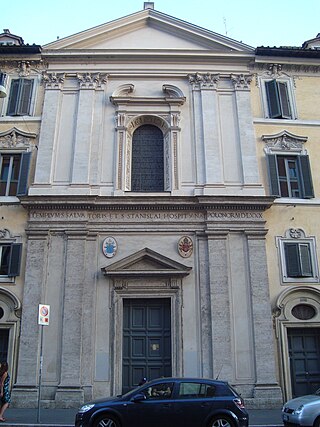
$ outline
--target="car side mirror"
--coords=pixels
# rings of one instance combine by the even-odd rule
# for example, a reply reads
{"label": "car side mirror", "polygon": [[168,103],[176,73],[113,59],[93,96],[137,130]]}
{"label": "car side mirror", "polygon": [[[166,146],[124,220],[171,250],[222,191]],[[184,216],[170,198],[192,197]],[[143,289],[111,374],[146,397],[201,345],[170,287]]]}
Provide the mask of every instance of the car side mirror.
{"label": "car side mirror", "polygon": [[146,398],[145,394],[141,393],[139,393],[134,396],[132,396],[134,397],[130,400],[135,403],[141,402],[145,400],[146,400]]}

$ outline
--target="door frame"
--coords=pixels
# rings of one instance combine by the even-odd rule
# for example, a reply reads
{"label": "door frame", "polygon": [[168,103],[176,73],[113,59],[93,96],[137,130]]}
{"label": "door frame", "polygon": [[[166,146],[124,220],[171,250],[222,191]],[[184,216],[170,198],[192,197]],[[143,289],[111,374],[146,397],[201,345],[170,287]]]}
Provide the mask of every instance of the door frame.
{"label": "door frame", "polygon": [[[182,307],[181,286],[177,289],[168,289],[165,284],[166,289],[159,289],[162,283],[157,279],[149,278],[154,284],[148,286],[149,289],[142,292],[131,290],[129,285],[127,289],[118,289],[114,286],[112,290],[111,301],[112,312],[111,317],[111,350],[112,354],[111,359],[111,391],[113,395],[121,394],[122,388],[122,372],[123,338],[123,299],[149,299],[166,298],[170,299],[171,309],[171,354],[172,376],[182,376],[183,370],[182,343]],[[156,292],[149,290],[157,286]]]}
{"label": "door frame", "polygon": [[102,268],[104,275],[111,278],[110,295],[110,339],[111,355],[110,359],[111,385],[111,394],[121,394],[122,388],[123,324],[123,299],[158,298],[169,298],[171,305],[171,363],[173,376],[183,376],[183,342],[182,319],[183,291],[183,278],[189,275],[191,268],[148,248],[143,249],[108,266]]}
{"label": "door frame", "polygon": [[[292,398],[292,380],[291,376],[289,352],[288,337],[288,328],[320,328],[320,291],[317,289],[305,286],[300,286],[293,289],[291,288],[287,289],[280,294],[277,301],[277,306],[274,310],[275,330],[276,338],[278,342],[278,353],[280,377],[284,399],[288,400]],[[306,304],[314,307],[316,315],[312,319],[308,320],[299,320],[292,315],[292,308],[299,304]]]}

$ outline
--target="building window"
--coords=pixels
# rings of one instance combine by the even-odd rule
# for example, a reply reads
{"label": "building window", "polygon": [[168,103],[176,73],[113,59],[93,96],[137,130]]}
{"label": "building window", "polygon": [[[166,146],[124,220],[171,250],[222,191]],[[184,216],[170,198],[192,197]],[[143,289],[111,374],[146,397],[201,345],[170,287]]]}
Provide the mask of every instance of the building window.
{"label": "building window", "polygon": [[0,276],[14,277],[20,275],[20,268],[21,252],[22,244],[18,243],[0,243]]}
{"label": "building window", "polygon": [[264,114],[265,118],[286,120],[291,119],[297,119],[297,112],[295,103],[294,88],[294,79],[282,72],[276,67],[272,67],[273,72],[265,74],[259,77],[259,83]]}
{"label": "building window", "polygon": [[282,278],[283,282],[300,282],[307,283],[309,282],[314,283],[319,281],[318,272],[318,268],[316,254],[315,238],[306,236],[303,230],[299,229],[291,229],[286,232],[284,237],[277,237],[280,258],[281,262]]}
{"label": "building window", "polygon": [[285,242],[284,245],[286,272],[288,277],[312,277],[313,275],[311,257],[310,243],[293,243]]}
{"label": "building window", "polygon": [[287,119],[292,119],[292,111],[290,103],[289,93],[288,88],[288,83],[283,81],[279,81],[274,79],[275,80],[266,81],[265,85],[268,107],[268,118]]}
{"label": "building window", "polygon": [[31,115],[31,107],[32,95],[34,83],[34,79],[18,78],[20,79],[14,79],[11,81],[10,92],[8,100],[7,113],[8,116],[16,116]]}
{"label": "building window", "polygon": [[131,182],[131,191],[138,192],[160,192],[164,191],[164,143],[162,131],[156,126],[147,124],[141,126],[135,130],[132,140],[132,159]]}
{"label": "building window", "polygon": [[31,152],[15,153],[8,153],[2,152],[0,155],[0,196],[22,196],[27,194],[27,187],[29,170],[30,162]]}
{"label": "building window", "polygon": [[267,157],[269,176],[270,186],[270,193],[275,196],[279,197],[300,198],[313,198],[314,195],[312,179],[308,155],[292,155],[272,154],[268,154]]}

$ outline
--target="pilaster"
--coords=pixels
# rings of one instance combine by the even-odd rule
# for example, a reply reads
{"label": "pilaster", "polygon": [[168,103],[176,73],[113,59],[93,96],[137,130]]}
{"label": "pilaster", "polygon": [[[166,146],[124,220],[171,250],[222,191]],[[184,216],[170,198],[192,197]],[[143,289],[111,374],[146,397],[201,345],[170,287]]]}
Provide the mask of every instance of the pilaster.
{"label": "pilaster", "polygon": [[94,117],[95,92],[104,86],[106,79],[105,75],[102,76],[98,73],[85,73],[83,74],[78,74],[77,76],[80,87],[77,114],[77,122],[75,136],[72,176],[72,184],[89,184],[89,171]]}
{"label": "pilaster", "polygon": [[[198,161],[197,170],[205,170],[204,180],[204,184],[221,184],[223,180],[222,175],[222,163],[220,142],[219,121],[219,112],[217,86],[220,77],[209,73],[205,74],[197,73],[193,75],[189,75],[189,81],[192,86],[193,92],[199,92],[199,96],[194,93],[194,107],[198,107],[194,109],[194,123],[202,123],[202,129],[196,128],[197,135],[195,135],[197,144]],[[203,166],[198,162],[203,162]],[[200,146],[202,142],[203,147]],[[200,138],[198,140],[198,134]]]}
{"label": "pilaster", "polygon": [[52,155],[54,148],[58,126],[59,115],[61,99],[61,91],[65,77],[63,73],[58,74],[54,73],[45,73],[43,77],[43,81],[45,85],[45,92],[42,116],[41,128],[39,142],[39,149],[37,157],[37,162],[35,172],[35,179],[34,184],[48,184],[51,182],[52,174],[52,167],[53,157]]}
{"label": "pilaster", "polygon": [[207,378],[213,378],[213,359],[212,332],[211,309],[210,284],[209,266],[208,255],[208,242],[206,236],[198,236],[199,269],[199,296],[200,306],[199,310],[200,318],[200,346],[201,352],[200,359],[201,357],[200,365],[202,370],[201,375]]}
{"label": "pilaster", "polygon": [[40,232],[28,236],[28,246],[23,301],[24,306],[29,308],[22,310],[21,330],[18,363],[17,379],[12,391],[12,399],[15,406],[23,408],[36,407],[38,395],[38,378],[40,358],[40,328],[38,325],[38,305],[43,302],[45,283],[47,258],[47,232],[42,233]]}
{"label": "pilaster", "polygon": [[81,387],[81,371],[82,337],[82,304],[84,280],[86,245],[86,234],[79,231],[67,231],[66,256],[66,265],[65,280],[64,297],[62,314],[63,318],[62,333],[61,374],[60,383],[56,392],[56,402],[58,407],[72,407],[83,401],[83,391]]}
{"label": "pilaster", "polygon": [[208,235],[208,247],[209,251],[208,256],[210,279],[210,289],[212,342],[214,366],[213,367],[213,376],[226,379],[230,381],[232,378],[232,356],[231,339],[232,335],[230,317],[230,300],[229,291],[228,268],[227,262],[228,258],[227,237],[229,232],[221,230],[216,232],[212,231]]}
{"label": "pilaster", "polygon": [[256,383],[253,396],[254,398],[255,407],[259,407],[259,399],[261,399],[261,406],[278,407],[282,404],[282,394],[276,378],[275,353],[272,325],[272,320],[270,304],[269,285],[267,270],[265,240],[266,230],[257,231],[249,231],[247,235],[249,258],[249,266],[253,317],[254,321],[253,325],[256,374]]}
{"label": "pilaster", "polygon": [[231,75],[231,79],[234,85],[237,111],[238,123],[239,141],[241,149],[242,170],[243,172],[244,185],[255,185],[260,184],[261,190],[260,194],[264,194],[260,181],[258,170],[256,147],[251,107],[250,92],[250,86],[252,79],[251,75],[238,74],[240,75]]}

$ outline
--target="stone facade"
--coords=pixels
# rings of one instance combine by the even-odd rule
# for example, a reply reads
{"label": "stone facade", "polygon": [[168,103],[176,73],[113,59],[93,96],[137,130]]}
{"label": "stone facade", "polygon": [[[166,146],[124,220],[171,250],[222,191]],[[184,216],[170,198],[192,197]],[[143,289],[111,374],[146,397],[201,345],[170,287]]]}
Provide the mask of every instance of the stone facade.
{"label": "stone facade", "polygon": [[[249,407],[279,407],[284,399],[294,395],[296,384],[290,370],[291,338],[302,328],[300,339],[319,328],[318,220],[316,214],[318,206],[317,144],[320,116],[314,106],[319,96],[319,60],[312,47],[277,51],[279,62],[268,61],[276,52],[271,49],[256,49],[148,8],[137,13],[43,46],[40,62],[16,63],[15,73],[5,64],[11,80],[18,74],[35,79],[37,90],[26,126],[23,118],[0,118],[0,151],[32,152],[28,194],[13,199],[3,198],[2,238],[12,242],[18,237],[23,243],[21,274],[14,279],[2,278],[1,300],[8,315],[0,325],[15,331],[9,352],[14,381],[13,402],[17,407],[37,406],[41,343],[43,355],[42,405],[49,407],[74,407],[90,399],[123,392],[126,377],[125,353],[127,349],[124,332],[132,333],[126,322],[127,302],[170,302],[170,344],[167,351],[170,361],[170,375],[226,378],[241,394]],[[160,130],[163,144],[163,187],[161,191],[133,191],[136,131],[144,127]],[[284,159],[299,170],[298,189],[289,184],[290,195],[276,194],[275,170],[269,166]],[[286,263],[286,244],[310,250],[310,270],[307,275],[293,278]],[[284,90],[289,106],[276,114],[270,106],[270,92]],[[50,304],[50,325],[40,328],[37,324],[38,304]],[[4,116],[8,106],[7,100],[1,103]],[[146,350],[143,355],[146,369],[149,361]],[[158,344],[152,344],[151,351],[158,351]],[[273,180],[268,180],[268,166]]]}

